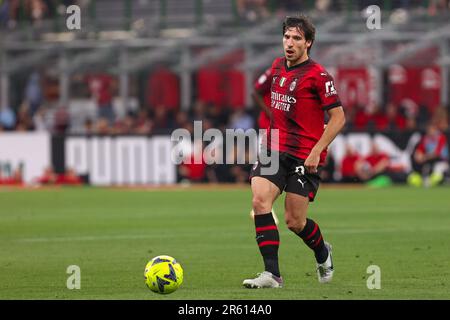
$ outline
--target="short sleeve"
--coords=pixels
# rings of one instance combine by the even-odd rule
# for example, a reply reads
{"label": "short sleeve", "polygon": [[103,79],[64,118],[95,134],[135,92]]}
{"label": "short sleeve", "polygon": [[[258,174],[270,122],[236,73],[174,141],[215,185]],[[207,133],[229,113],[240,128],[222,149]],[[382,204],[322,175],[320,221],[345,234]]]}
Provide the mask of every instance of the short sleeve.
{"label": "short sleeve", "polygon": [[272,75],[272,68],[268,68],[264,73],[260,75],[254,84],[254,90],[260,94],[264,94],[270,91],[271,84],[272,78],[271,73]]}
{"label": "short sleeve", "polygon": [[319,71],[317,75],[316,88],[318,93],[321,104],[322,110],[328,110],[342,105],[336,89],[335,82],[332,76],[328,72],[324,71]]}

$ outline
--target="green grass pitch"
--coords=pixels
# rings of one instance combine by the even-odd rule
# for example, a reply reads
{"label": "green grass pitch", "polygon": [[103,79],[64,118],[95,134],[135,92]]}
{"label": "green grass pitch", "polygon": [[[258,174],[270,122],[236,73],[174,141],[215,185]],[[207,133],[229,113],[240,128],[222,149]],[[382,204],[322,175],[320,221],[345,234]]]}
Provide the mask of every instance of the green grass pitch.
{"label": "green grass pitch", "polygon": [[[0,299],[272,299],[450,299],[450,188],[420,188],[394,187],[383,189],[322,188],[315,203],[310,206],[309,216],[318,222],[326,239],[333,244],[335,275],[332,283],[323,285],[317,282],[313,253],[283,223],[283,196],[276,202],[275,209],[281,222],[280,268],[285,281],[285,287],[277,290],[249,290],[241,286],[242,280],[262,271],[262,261],[255,241],[254,226],[249,216],[251,200],[250,188],[225,189],[210,187],[204,189],[150,190],[91,188],[32,189],[0,190]],[[185,275],[182,287],[174,293],[166,296],[153,293],[145,287],[143,274],[144,266],[149,259],[160,254],[173,255],[183,266]],[[78,265],[81,269],[81,290],[70,290],[66,288],[67,275],[66,270],[69,265]],[[366,285],[369,265],[378,265],[381,270],[381,289],[369,290]]]}

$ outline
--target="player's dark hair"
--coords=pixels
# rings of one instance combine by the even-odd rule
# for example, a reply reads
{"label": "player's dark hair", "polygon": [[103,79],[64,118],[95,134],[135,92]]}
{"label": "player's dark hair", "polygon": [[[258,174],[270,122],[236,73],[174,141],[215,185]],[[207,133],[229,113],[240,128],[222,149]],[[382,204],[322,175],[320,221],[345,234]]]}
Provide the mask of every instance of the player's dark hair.
{"label": "player's dark hair", "polygon": [[296,28],[303,33],[306,41],[311,41],[311,46],[307,49],[307,53],[309,54],[314,42],[315,38],[315,33],[316,29],[311,20],[305,15],[301,14],[301,15],[293,17],[287,16],[283,23],[283,36],[286,31],[286,29],[291,28]]}

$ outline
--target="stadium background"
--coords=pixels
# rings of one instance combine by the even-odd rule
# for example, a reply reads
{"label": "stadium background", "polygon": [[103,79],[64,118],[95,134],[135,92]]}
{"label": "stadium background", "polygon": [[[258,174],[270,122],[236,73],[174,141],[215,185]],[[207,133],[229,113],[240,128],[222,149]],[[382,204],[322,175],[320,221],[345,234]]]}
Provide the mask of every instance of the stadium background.
{"label": "stadium background", "polygon": [[[83,182],[95,184],[146,184],[182,182],[246,182],[249,166],[208,166],[204,164],[174,168],[147,168],[154,150],[141,139],[121,143],[116,139],[94,137],[153,136],[168,135],[177,127],[192,131],[193,120],[203,120],[204,131],[209,128],[256,128],[259,109],[252,100],[253,83],[281,52],[280,27],[283,17],[300,12],[308,13],[317,25],[317,39],[311,57],[327,67],[334,78],[348,118],[344,134],[332,145],[328,164],[323,177],[327,182],[368,181],[373,177],[353,168],[358,157],[362,168],[372,154],[372,166],[381,159],[380,151],[372,150],[372,141],[390,158],[381,171],[395,182],[404,182],[412,170],[411,155],[428,123],[434,122],[442,132],[448,133],[450,34],[448,1],[279,1],[257,0],[215,1],[138,0],[112,1],[24,1],[1,1],[1,109],[0,126],[4,137],[14,132],[47,133],[54,139],[37,148],[38,142],[31,142],[44,156],[17,155],[17,140],[6,139],[2,147],[13,153],[2,157],[2,175],[11,183],[44,183],[52,181],[52,174],[60,175],[67,171],[69,178],[61,177],[60,182],[70,182],[73,175],[81,176]],[[71,15],[65,9],[73,3],[81,7],[81,30],[67,30],[66,21]],[[381,12],[381,29],[370,30],[367,25],[370,14],[365,11],[367,5],[379,5]],[[91,137],[81,141],[66,138],[74,135]],[[142,146],[140,153],[132,152],[136,145]]]}
{"label": "stadium background", "polygon": [[[447,187],[413,188],[403,185],[411,172],[413,153],[430,122],[448,137],[450,42],[450,12],[448,1],[387,1],[155,0],[83,0],[77,1],[27,0],[0,0],[0,181],[9,187],[0,189],[0,299],[163,299],[148,292],[141,279],[145,263],[154,255],[169,254],[179,259],[185,270],[185,285],[171,299],[449,299],[449,203]],[[169,161],[171,132],[178,127],[192,130],[193,120],[202,120],[205,128],[256,128],[259,110],[250,98],[253,84],[276,56],[282,55],[280,26],[285,15],[306,12],[317,26],[317,39],[311,55],[333,74],[347,114],[346,128],[333,144],[324,180],[335,184],[323,184],[311,213],[335,248],[336,277],[330,287],[319,286],[315,277],[313,256],[280,226],[282,270],[287,286],[280,292],[248,292],[239,287],[243,279],[262,268],[254,241],[254,228],[249,216],[251,197],[247,182],[248,166],[211,166],[177,167]],[[82,290],[66,289],[66,266],[78,264],[82,271]],[[370,157],[384,163],[379,177],[356,176],[356,161],[365,169]],[[382,268],[382,290],[368,290],[366,267],[375,264]],[[374,3],[382,9],[381,29],[368,30],[366,8]],[[81,8],[81,30],[68,30],[66,8],[74,3]],[[232,182],[231,186],[200,184],[186,189],[187,184],[199,182]],[[28,186],[79,185],[83,187],[32,188]],[[274,207],[278,214],[284,212],[281,200]],[[344,158],[351,173],[344,175]],[[362,183],[385,188],[365,188]],[[374,142],[380,151],[372,155]],[[396,181],[401,186],[387,186]],[[448,184],[448,176],[440,183]]]}

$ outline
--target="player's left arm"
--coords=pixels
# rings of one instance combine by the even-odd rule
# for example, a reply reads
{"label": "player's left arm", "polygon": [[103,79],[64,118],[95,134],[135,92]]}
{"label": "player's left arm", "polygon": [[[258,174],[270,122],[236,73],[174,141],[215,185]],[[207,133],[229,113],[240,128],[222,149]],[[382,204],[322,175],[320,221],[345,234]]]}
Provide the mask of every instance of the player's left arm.
{"label": "player's left arm", "polygon": [[320,160],[320,155],[329,145],[335,138],[345,125],[345,114],[342,106],[338,106],[328,110],[329,120],[327,125],[321,137],[311,151],[311,152],[305,161],[304,165],[307,171],[311,173],[316,173]]}

